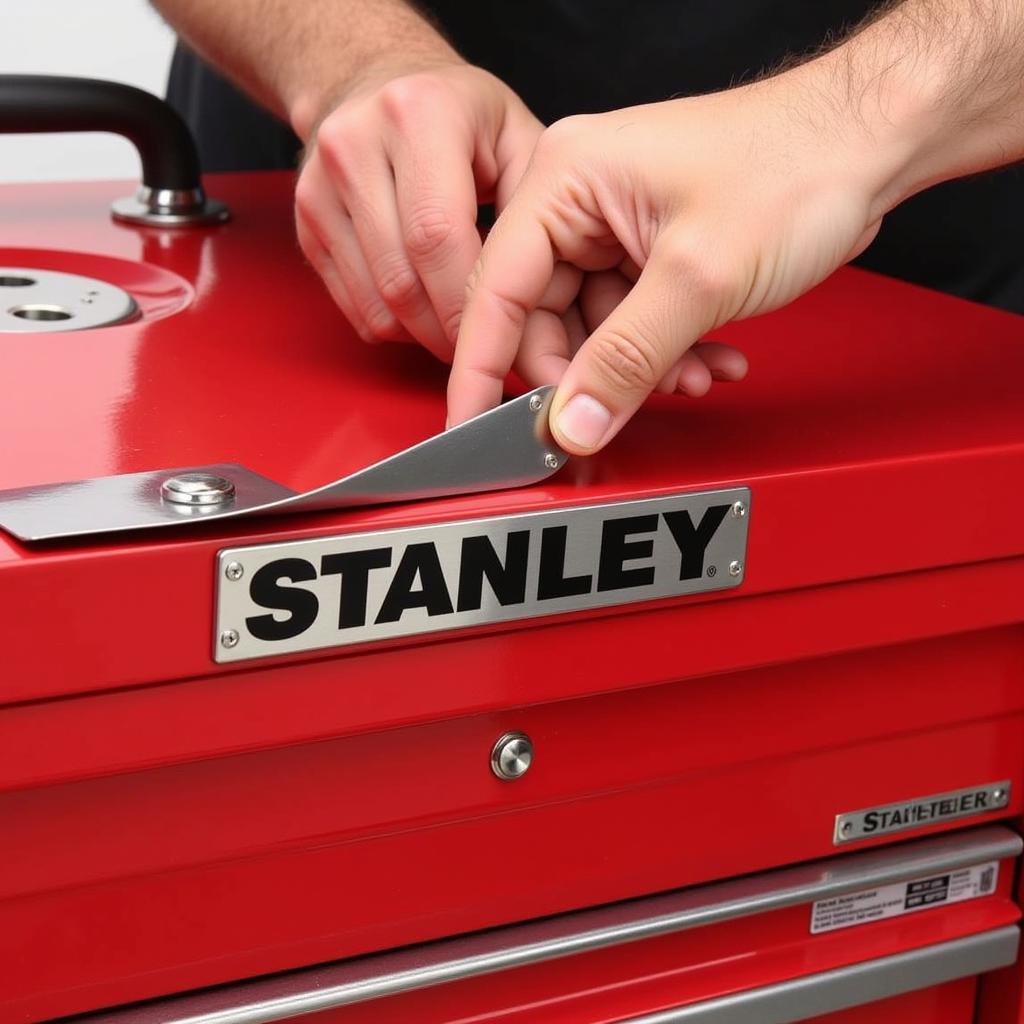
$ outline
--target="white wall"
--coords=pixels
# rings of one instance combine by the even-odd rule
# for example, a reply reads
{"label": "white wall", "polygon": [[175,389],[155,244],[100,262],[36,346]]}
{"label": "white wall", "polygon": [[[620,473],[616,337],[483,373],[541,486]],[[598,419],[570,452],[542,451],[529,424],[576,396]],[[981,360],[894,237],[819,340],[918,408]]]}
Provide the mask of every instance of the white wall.
{"label": "white wall", "polygon": [[[0,0],[0,73],[30,73],[63,74],[112,79],[129,83],[163,96],[174,36],[145,0]],[[138,178],[139,162],[131,144],[118,137],[100,133],[55,135],[0,135],[0,182],[39,180],[77,180],[111,178]]]}

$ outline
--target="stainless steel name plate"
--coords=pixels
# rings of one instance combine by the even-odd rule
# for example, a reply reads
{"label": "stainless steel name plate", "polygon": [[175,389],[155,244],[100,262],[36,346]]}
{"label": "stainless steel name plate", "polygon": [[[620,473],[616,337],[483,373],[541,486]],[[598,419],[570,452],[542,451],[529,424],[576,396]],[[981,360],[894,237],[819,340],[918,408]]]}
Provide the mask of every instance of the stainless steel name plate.
{"label": "stainless steel name plate", "polygon": [[835,825],[834,844],[839,845],[882,835],[914,829],[941,822],[991,813],[1009,806],[1011,783],[1007,780],[837,815]]}
{"label": "stainless steel name plate", "polygon": [[304,541],[226,549],[218,553],[214,659],[225,662],[346,645],[734,587],[743,581],[750,499],[747,487],[593,506],[578,507]]}

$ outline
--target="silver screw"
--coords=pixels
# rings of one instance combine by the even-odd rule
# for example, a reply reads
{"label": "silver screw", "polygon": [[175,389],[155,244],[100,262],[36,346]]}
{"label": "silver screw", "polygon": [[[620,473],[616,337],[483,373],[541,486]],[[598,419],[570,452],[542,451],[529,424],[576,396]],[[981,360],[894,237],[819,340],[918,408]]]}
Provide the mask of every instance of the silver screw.
{"label": "silver screw", "polygon": [[549,452],[544,455],[544,463],[547,468],[553,470],[559,468],[560,462],[558,457],[554,454]]}
{"label": "silver screw", "polygon": [[492,771],[497,778],[507,781],[518,779],[526,773],[532,764],[534,751],[532,742],[526,734],[519,732],[509,732],[499,738],[492,749],[490,761]]}
{"label": "silver screw", "polygon": [[244,568],[238,561],[230,561],[225,568],[225,575],[228,580],[235,581],[240,580],[244,573]]}
{"label": "silver screw", "polygon": [[840,830],[842,835],[847,836],[851,833],[852,829],[852,823],[848,821],[843,823]]}
{"label": "silver screw", "polygon": [[231,501],[235,492],[234,484],[225,478],[214,474],[203,472],[187,472],[165,480],[161,485],[161,496],[164,501],[176,504],[193,506],[222,504]]}
{"label": "silver screw", "polygon": [[233,629],[225,629],[220,635],[220,642],[222,647],[229,649],[234,648],[239,642],[239,633]]}
{"label": "silver screw", "polygon": [[735,560],[730,562],[729,567],[729,572],[731,576],[736,577],[742,573],[743,569],[743,563],[737,560]]}
{"label": "silver screw", "polygon": [[732,506],[731,513],[734,518],[741,518],[745,517],[747,510],[745,504],[741,501],[736,501]]}
{"label": "silver screw", "polygon": [[997,803],[1001,803],[1004,799],[1006,794],[1002,788],[996,788],[992,794],[993,800]]}
{"label": "silver screw", "polygon": [[531,411],[535,412],[535,413],[540,411],[543,405],[543,401],[542,397],[538,395],[534,395],[530,399],[528,404]]}

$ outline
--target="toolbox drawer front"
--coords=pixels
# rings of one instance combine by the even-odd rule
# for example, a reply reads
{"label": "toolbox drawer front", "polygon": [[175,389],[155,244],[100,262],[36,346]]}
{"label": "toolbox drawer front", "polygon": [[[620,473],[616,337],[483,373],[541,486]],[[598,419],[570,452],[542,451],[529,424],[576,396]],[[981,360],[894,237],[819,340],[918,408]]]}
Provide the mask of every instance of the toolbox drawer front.
{"label": "toolbox drawer front", "polygon": [[[465,1020],[557,1024],[783,1024],[816,1019],[874,1003],[876,1022],[896,1018],[914,1005],[914,1024],[968,1024],[973,1014],[975,977],[1016,962],[1019,947],[1018,910],[1012,899],[1014,866],[1022,844],[1016,833],[994,826],[851,855],[372,956],[350,960],[90,1016],[90,1024],[265,1024],[299,1018],[323,1024],[364,1024],[405,1021],[434,1024]],[[957,879],[982,877],[983,886],[964,898],[943,897],[924,907],[915,894],[956,889]],[[952,1012],[968,1005],[971,1017]]]}
{"label": "toolbox drawer front", "polygon": [[[1024,692],[1016,685],[1022,660],[1018,629],[992,631],[601,695],[253,750],[194,750],[189,761],[90,776],[77,761],[71,778],[27,781],[0,794],[9,869],[0,880],[0,958],[17,965],[9,998],[35,1016],[78,1012],[345,958],[759,871],[1019,814],[1024,786]],[[127,700],[189,740],[203,736],[211,714],[160,703],[146,691],[89,699],[110,712],[95,733],[81,733],[81,710],[52,706],[12,711],[22,773],[41,749],[69,759],[86,748],[116,752],[132,739],[131,718],[118,716]],[[835,845],[836,814],[1009,781],[1009,798],[1000,808]],[[380,691],[355,692],[327,663],[316,666],[334,695],[316,694],[296,675],[272,723],[307,703],[348,712],[357,702],[379,708]],[[497,736],[518,728],[532,735],[536,764],[514,783],[494,778],[487,758]],[[67,713],[65,732],[16,734],[14,721],[31,726]],[[247,699],[278,674],[274,669],[262,680],[237,680],[232,696]],[[169,698],[184,699],[195,687],[186,683]]]}

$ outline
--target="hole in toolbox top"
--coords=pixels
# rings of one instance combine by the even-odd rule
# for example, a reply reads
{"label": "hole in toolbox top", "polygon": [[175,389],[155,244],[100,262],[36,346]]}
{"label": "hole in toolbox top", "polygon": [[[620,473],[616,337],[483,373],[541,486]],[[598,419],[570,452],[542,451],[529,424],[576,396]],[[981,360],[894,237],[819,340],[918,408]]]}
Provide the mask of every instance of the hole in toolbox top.
{"label": "hole in toolbox top", "polygon": [[9,313],[24,320],[39,321],[64,321],[72,318],[73,314],[61,306],[40,304],[30,304],[10,308]]}
{"label": "hole in toolbox top", "polygon": [[0,275],[0,287],[14,287],[12,288],[32,286],[36,283],[35,279],[23,276],[7,275]]}

